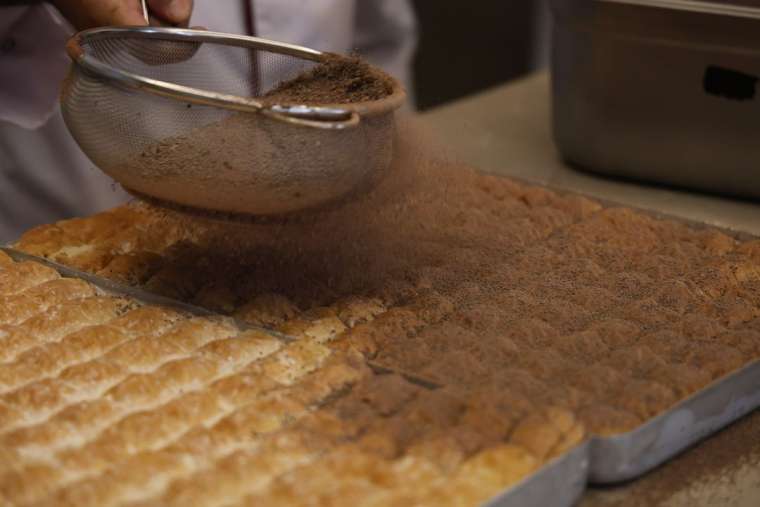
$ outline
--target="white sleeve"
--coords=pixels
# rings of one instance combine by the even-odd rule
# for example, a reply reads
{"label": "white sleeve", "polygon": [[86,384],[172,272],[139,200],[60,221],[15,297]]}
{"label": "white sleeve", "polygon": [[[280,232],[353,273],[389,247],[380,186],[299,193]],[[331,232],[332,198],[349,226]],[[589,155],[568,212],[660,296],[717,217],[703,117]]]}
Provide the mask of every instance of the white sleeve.
{"label": "white sleeve", "polygon": [[56,109],[61,82],[66,74],[69,62],[65,52],[65,42],[73,31],[54,9],[43,3],[30,6],[0,7],[0,91],[0,121],[8,122],[27,129],[35,129],[45,124]]}
{"label": "white sleeve", "polygon": [[[354,0],[255,0],[254,5],[254,15],[256,26],[256,35],[263,37],[305,46],[322,51],[342,53],[350,50],[354,41],[355,4],[365,2]],[[367,0],[366,3],[373,3],[377,0]]]}
{"label": "white sleeve", "polygon": [[406,86],[411,102],[413,87],[412,65],[417,43],[418,34],[416,18],[410,0],[376,0],[368,1],[358,0],[356,4],[356,27],[354,44],[357,51],[370,62],[396,77]]}

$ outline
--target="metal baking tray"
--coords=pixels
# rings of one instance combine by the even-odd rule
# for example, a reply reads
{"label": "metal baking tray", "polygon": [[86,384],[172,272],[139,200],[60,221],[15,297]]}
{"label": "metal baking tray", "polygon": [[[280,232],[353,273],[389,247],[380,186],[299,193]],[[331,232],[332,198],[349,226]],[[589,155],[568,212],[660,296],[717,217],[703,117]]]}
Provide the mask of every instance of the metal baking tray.
{"label": "metal baking tray", "polygon": [[[719,379],[689,397],[682,400],[663,413],[649,420],[633,431],[607,437],[591,436],[588,447],[589,457],[588,481],[592,484],[615,484],[640,477],[694,445],[760,407],[760,358]],[[759,239],[756,235],[649,209],[619,203],[581,192],[549,186],[543,183],[510,176],[511,180],[547,189],[562,195],[567,194],[580,195],[602,204],[605,208],[623,206],[656,219],[671,220],[686,224],[692,228],[717,230],[738,240],[747,241]]]}
{"label": "metal baking tray", "polygon": [[[515,486],[507,490],[487,503],[488,507],[534,506],[561,507],[573,505],[582,494],[587,480],[593,484],[612,484],[633,479],[646,473],[750,412],[760,407],[760,359],[718,380],[630,432],[608,437],[592,437],[584,444],[550,463]],[[211,316],[216,314],[207,310],[120,284],[9,248],[0,248],[15,259],[40,262],[57,270],[64,276],[81,278],[108,292],[129,296],[143,302],[177,308],[196,315]],[[626,206],[648,215],[663,219],[672,219],[699,228],[709,227],[743,240],[754,239],[752,235],[650,210]],[[434,389],[441,386],[419,376],[370,363],[372,368],[380,372],[393,371],[426,388]],[[588,196],[606,206],[616,206],[616,203]],[[549,188],[545,185],[513,177],[523,183]],[[262,330],[286,340],[294,339],[265,329]],[[551,187],[554,192],[581,194]],[[244,323],[237,323],[242,327],[253,327]]]}
{"label": "metal baking tray", "polygon": [[[589,466],[589,442],[587,441],[574,449],[546,464],[537,471],[487,502],[483,507],[572,507],[585,491]],[[175,309],[194,315],[211,317],[219,315],[205,309],[153,294],[146,291],[111,281],[95,275],[70,268],[60,264],[7,247],[0,247],[0,251],[7,253],[14,261],[28,261],[37,262],[56,270],[64,277],[82,279],[92,284],[105,293],[121,296],[127,296],[146,304],[153,304]],[[369,366],[378,372],[400,374],[408,380],[428,389],[436,389],[440,386],[428,380],[412,374],[369,362]],[[242,329],[258,329],[288,342],[295,339],[268,329],[252,326],[234,319],[235,324]]]}
{"label": "metal baking tray", "polygon": [[543,467],[538,471],[511,488],[487,502],[483,507],[570,507],[576,504],[586,489],[587,479],[589,468],[589,441],[562,456],[557,458]]}
{"label": "metal baking tray", "polygon": [[589,448],[590,459],[589,482],[597,484],[606,484],[626,481],[640,476],[745,415],[760,407],[760,360],[755,362],[719,380],[629,433],[608,437],[592,437]]}

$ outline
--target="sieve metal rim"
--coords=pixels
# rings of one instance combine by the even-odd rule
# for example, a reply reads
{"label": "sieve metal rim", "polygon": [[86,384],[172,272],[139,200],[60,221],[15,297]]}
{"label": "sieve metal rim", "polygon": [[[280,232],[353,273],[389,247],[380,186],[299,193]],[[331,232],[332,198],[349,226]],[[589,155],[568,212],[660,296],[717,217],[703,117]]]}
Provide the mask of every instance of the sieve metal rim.
{"label": "sieve metal rim", "polygon": [[111,38],[130,37],[192,42],[206,42],[233,45],[244,48],[261,49],[319,62],[324,61],[329,54],[305,47],[253,37],[200,30],[157,27],[105,27],[81,31],[70,38],[66,44],[67,52],[73,63],[94,76],[117,85],[183,102],[261,114],[293,125],[333,130],[339,130],[358,126],[362,116],[373,116],[389,112],[400,107],[406,94],[395,79],[392,94],[384,99],[362,103],[313,106],[303,105],[267,105],[256,99],[195,88],[150,78],[117,68],[95,58],[86,51],[84,46],[87,42]]}

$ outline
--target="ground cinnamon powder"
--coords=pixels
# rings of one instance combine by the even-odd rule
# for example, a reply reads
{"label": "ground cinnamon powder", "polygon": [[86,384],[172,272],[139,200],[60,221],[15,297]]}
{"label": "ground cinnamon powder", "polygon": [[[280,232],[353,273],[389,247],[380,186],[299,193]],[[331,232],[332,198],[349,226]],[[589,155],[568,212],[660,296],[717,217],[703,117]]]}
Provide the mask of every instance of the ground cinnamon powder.
{"label": "ground cinnamon powder", "polygon": [[280,83],[263,96],[268,103],[304,104],[335,104],[364,102],[378,100],[390,95],[393,90],[392,80],[387,76],[375,70],[368,64],[358,57],[350,57],[332,54],[327,54],[324,60],[313,68],[294,78]]}
{"label": "ground cinnamon powder", "polygon": [[[402,131],[398,158],[390,174],[372,191],[337,208],[274,220],[230,223],[136,205],[81,221],[30,232],[18,245],[23,249],[105,275],[135,280],[149,290],[247,319],[268,300],[267,314],[282,315],[276,322],[337,314],[356,297],[378,302],[385,311],[347,331],[337,345],[358,350],[377,363],[415,373],[470,397],[482,398],[512,414],[527,414],[542,406],[560,406],[577,414],[594,433],[613,434],[631,430],[695,391],[760,356],[760,271],[751,242],[743,242],[721,232],[657,218],[625,208],[607,207],[577,195],[557,193],[435,159],[419,147],[418,138]],[[84,244],[91,248],[66,257],[49,245]],[[132,229],[114,230],[114,219],[133,223]],[[139,261],[125,262],[124,256],[143,255]],[[137,277],[128,266],[142,270]]]}
{"label": "ground cinnamon powder", "polygon": [[[248,112],[230,114],[222,109],[206,109],[204,114],[211,115],[198,120],[202,125],[177,135],[157,138],[138,153],[124,158],[120,170],[122,174],[139,174],[142,180],[164,181],[168,178],[182,177],[186,181],[204,182],[211,186],[216,176],[259,170],[265,172],[275,170],[264,165],[267,157],[259,158],[260,153],[281,150],[276,136],[272,136],[266,128],[262,129],[262,117]],[[279,83],[260,98],[267,105],[328,105],[353,104],[380,100],[394,93],[394,83],[390,77],[356,57],[327,54],[322,62],[293,78]],[[290,142],[296,140],[307,145],[314,142],[305,129],[294,128],[286,131]],[[292,156],[292,163],[279,168],[285,173],[300,160]],[[305,157],[313,157],[312,150],[305,150]],[[317,149],[331,149],[324,145]]]}

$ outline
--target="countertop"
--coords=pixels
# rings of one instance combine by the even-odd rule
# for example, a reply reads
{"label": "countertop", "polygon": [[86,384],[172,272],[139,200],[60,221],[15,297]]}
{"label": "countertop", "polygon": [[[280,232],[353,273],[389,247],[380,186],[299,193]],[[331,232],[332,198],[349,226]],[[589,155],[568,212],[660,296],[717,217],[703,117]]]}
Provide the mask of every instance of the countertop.
{"label": "countertop", "polygon": [[562,162],[552,141],[549,78],[547,74],[542,73],[514,83],[505,85],[425,113],[420,116],[446,155],[489,172],[504,174],[633,206],[760,235],[760,203],[675,190],[669,188],[634,183],[598,176],[571,168]]}
{"label": "countertop", "polygon": [[[760,203],[708,195],[600,177],[574,169],[563,163],[557,153],[551,138],[551,114],[549,76],[544,73],[517,81],[421,114],[422,125],[428,130],[439,152],[452,159],[467,163],[488,172],[507,175],[624,204],[744,232],[760,235]],[[640,479],[621,486],[589,489],[579,507],[631,507],[635,506],[672,507],[757,507],[760,503],[760,409]]]}

